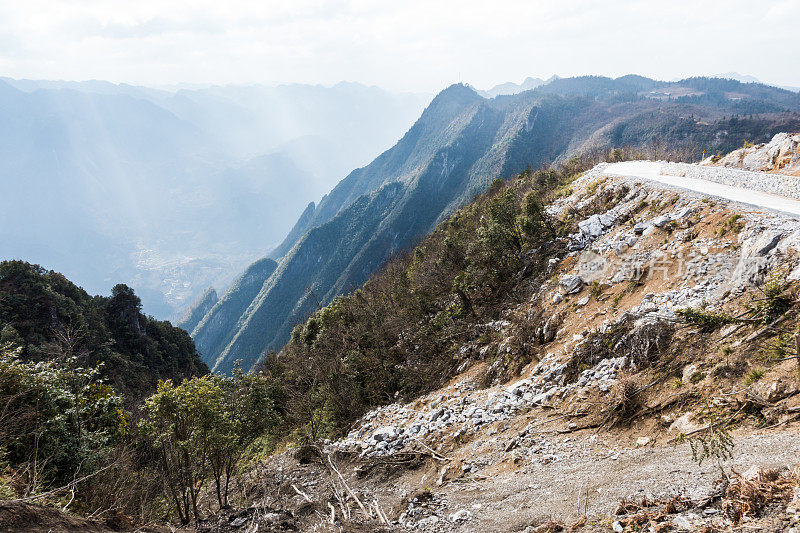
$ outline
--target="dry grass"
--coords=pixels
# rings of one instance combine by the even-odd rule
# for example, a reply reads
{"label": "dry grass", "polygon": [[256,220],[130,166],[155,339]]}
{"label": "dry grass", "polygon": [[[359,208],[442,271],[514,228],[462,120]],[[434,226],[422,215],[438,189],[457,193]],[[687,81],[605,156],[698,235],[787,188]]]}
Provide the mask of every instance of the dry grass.
{"label": "dry grass", "polygon": [[645,498],[639,500],[623,499],[617,505],[613,515],[620,516],[619,521],[626,531],[667,531],[672,523],[668,516],[686,511],[696,506],[703,508],[713,502],[735,526],[747,519],[760,518],[771,505],[776,504],[782,509],[792,498],[794,490],[798,485],[799,477],[797,471],[783,476],[778,470],[769,469],[759,471],[755,477],[748,479],[736,473],[728,480],[722,479],[716,495],[703,503],[694,502],[677,496],[672,498],[653,500]]}
{"label": "dry grass", "polygon": [[558,533],[565,530],[564,526],[560,523],[552,520],[548,520],[539,524],[532,529],[533,533]]}
{"label": "dry grass", "polygon": [[748,479],[736,474],[728,486],[721,503],[722,510],[734,524],[738,524],[746,517],[752,518],[760,516],[766,507],[773,503],[787,504],[792,498],[794,489],[798,484],[798,476],[795,472],[784,477],[775,469],[759,470],[757,475],[753,479]]}
{"label": "dry grass", "polygon": [[626,531],[653,531],[657,532],[668,531],[672,528],[672,523],[668,516],[686,510],[690,507],[690,502],[678,496],[670,498],[652,500],[645,497],[638,501],[628,499],[624,499],[619,502],[614,512],[618,516],[624,516],[618,520]]}
{"label": "dry grass", "polygon": [[608,406],[605,411],[605,423],[612,425],[623,423],[630,420],[642,407],[642,402],[640,396],[640,388],[638,380],[629,374],[623,374],[618,379],[614,387]]}

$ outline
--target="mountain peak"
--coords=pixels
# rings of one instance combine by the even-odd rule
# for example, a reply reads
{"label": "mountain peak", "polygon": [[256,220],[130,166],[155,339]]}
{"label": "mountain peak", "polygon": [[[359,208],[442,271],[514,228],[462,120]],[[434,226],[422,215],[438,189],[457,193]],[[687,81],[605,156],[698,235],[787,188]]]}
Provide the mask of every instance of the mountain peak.
{"label": "mountain peak", "polygon": [[467,104],[472,102],[481,100],[482,98],[473,88],[463,83],[457,83],[451,85],[443,90],[435,97],[431,103],[433,105],[442,101],[458,102],[463,104]]}

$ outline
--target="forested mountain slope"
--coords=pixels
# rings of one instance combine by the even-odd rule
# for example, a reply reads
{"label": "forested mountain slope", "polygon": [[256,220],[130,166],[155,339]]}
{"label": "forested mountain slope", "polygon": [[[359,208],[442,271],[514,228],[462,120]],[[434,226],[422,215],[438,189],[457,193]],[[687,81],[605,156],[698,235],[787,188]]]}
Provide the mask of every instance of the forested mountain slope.
{"label": "forested mountain slope", "polygon": [[273,259],[263,258],[249,266],[245,272],[238,278],[234,282],[226,292],[198,321],[192,328],[186,328],[192,335],[201,353],[211,353],[218,349],[219,343],[226,333],[235,329],[236,325],[260,290],[265,280],[275,271],[277,264]]}
{"label": "forested mountain slope", "polygon": [[191,332],[203,318],[219,300],[218,295],[215,289],[210,288],[201,295],[175,324],[177,326],[189,332]]}
{"label": "forested mountain slope", "polygon": [[267,350],[280,349],[296,323],[333,298],[362,284],[390,255],[406,249],[429,232],[448,214],[483,190],[495,177],[507,177],[530,167],[604,147],[627,145],[651,148],[657,153],[667,147],[685,159],[698,159],[702,151],[726,151],[742,145],[745,140],[765,140],[778,131],[796,128],[800,123],[800,96],[780,89],[725,80],[692,79],[668,85],[635,75],[616,79],[593,77],[558,79],[535,90],[487,100],[465,85],[453,85],[438,95],[402,140],[367,166],[348,175],[317,206],[309,206],[286,240],[272,255],[280,262],[232,329],[214,337],[215,349],[199,348],[213,370],[228,372],[236,359],[243,359],[247,368]]}
{"label": "forested mountain slope", "polygon": [[91,367],[102,363],[101,373],[118,390],[124,393],[129,400],[134,401],[153,391],[159,378],[179,381],[184,378],[208,373],[208,368],[201,360],[189,334],[165,321],[158,321],[141,313],[141,301],[128,286],[120,284],[115,286],[111,297],[91,296],[59,273],[21,261],[2,261],[0,265],[0,346],[21,349],[22,360],[40,362],[51,361],[68,366]]}

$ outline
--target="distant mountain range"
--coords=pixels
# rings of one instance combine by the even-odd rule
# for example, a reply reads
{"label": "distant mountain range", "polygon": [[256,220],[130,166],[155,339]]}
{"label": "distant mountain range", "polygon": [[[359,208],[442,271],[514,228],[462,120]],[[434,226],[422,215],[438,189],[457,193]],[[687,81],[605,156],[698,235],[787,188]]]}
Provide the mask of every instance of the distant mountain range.
{"label": "distant mountain range", "polygon": [[506,82],[495,86],[490,89],[483,91],[477,91],[482,96],[488,98],[492,98],[496,96],[517,94],[524,91],[531,90],[550,82],[558,78],[556,75],[545,81],[539,78],[527,77],[520,85],[512,82]]}
{"label": "distant mountain range", "polygon": [[[735,80],[744,83],[757,83],[761,84],[764,83],[757,78],[753,76],[740,74],[736,72],[725,72],[727,73],[717,74],[712,77]],[[800,92],[800,87],[794,86],[775,86],[777,87],[795,92]]]}
{"label": "distant mountain range", "polygon": [[212,87],[167,91],[101,81],[73,82],[4,79],[0,86],[0,259],[20,258],[57,269],[92,293],[107,293],[118,280],[131,285],[143,299],[144,311],[162,318],[175,317],[211,285],[225,287],[238,271],[282,241],[307,204],[325,194],[343,174],[364,164],[398,140],[431,98],[427,95],[390,93],[377,88],[347,82],[330,87],[302,85]]}
{"label": "distant mountain range", "polygon": [[[546,80],[532,77],[527,77],[520,85],[512,82],[507,82],[496,85],[490,89],[477,91],[480,95],[488,98],[492,98],[499,95],[509,95],[537,88],[560,78],[559,76],[554,75]],[[743,83],[765,83],[753,76],[740,74],[736,72],[725,72],[727,73],[715,74],[709,77],[734,80]],[[800,92],[800,87],[792,86],[783,86],[773,85],[776,87],[796,92]],[[679,82],[683,78],[677,78],[672,82]]]}
{"label": "distant mountain range", "polygon": [[593,76],[555,79],[530,91],[487,99],[465,85],[452,85],[436,97],[400,141],[365,167],[352,171],[317,204],[309,204],[283,243],[265,259],[251,267],[209,311],[191,332],[199,350],[213,371],[229,372],[238,358],[249,368],[268,350],[280,350],[295,326],[320,306],[360,286],[390,255],[406,251],[447,215],[487,188],[492,180],[593,149],[623,145],[660,147],[684,151],[691,158],[699,158],[702,152],[730,151],[748,141],[766,141],[776,132],[800,128],[800,95],[772,87],[713,78],[694,78],[666,84],[636,75],[615,79]]}

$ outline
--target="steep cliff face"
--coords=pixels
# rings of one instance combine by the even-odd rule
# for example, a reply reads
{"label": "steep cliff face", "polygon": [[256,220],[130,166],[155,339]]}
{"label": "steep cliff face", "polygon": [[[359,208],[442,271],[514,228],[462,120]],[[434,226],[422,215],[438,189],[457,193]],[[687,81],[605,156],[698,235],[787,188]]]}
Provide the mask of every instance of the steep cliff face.
{"label": "steep cliff face", "polygon": [[211,367],[215,366],[215,359],[209,358],[208,354],[216,353],[221,345],[225,344],[235,328],[236,324],[266,281],[274,271],[277,266],[276,262],[268,258],[264,258],[254,263],[238,278],[234,282],[226,292],[203,317],[191,332],[199,351],[203,358]]}
{"label": "steep cliff face", "polygon": [[176,326],[180,327],[191,333],[200,321],[211,309],[217,302],[219,298],[214,288],[209,288],[204,292],[176,323]]}
{"label": "steep cliff face", "polygon": [[[247,368],[266,350],[278,350],[286,342],[293,327],[319,306],[363,283],[390,255],[406,249],[430,232],[439,221],[488,187],[492,180],[574,154],[612,146],[667,147],[692,159],[700,144],[722,150],[736,146],[745,135],[765,140],[781,128],[800,126],[800,96],[775,89],[740,87],[741,91],[754,93],[743,100],[726,98],[728,86],[688,79],[680,88],[687,96],[667,101],[659,97],[660,83],[636,76],[615,80],[593,77],[560,80],[536,90],[486,101],[466,85],[453,85],[435,98],[416,123],[398,143],[366,167],[355,170],[315,206],[309,206],[286,240],[271,255],[281,262],[222,343],[206,347],[205,355],[217,371],[227,371],[234,360],[242,358]],[[756,113],[751,120],[726,118],[736,109],[753,109]],[[795,113],[770,114],[779,105],[788,105]],[[198,338],[201,351],[206,343]]]}

